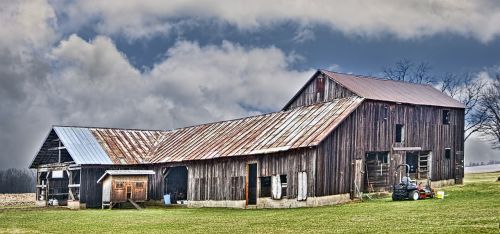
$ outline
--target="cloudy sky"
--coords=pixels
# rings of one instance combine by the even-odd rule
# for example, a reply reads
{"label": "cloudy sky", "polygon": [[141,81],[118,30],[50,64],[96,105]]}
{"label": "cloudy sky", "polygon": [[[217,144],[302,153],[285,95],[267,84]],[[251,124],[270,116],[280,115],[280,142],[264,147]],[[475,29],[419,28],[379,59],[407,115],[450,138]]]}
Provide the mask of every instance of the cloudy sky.
{"label": "cloudy sky", "polygon": [[[279,110],[317,68],[368,75],[380,76],[382,68],[404,58],[431,63],[435,76],[449,72],[471,72],[488,76],[500,70],[500,4],[496,1],[468,1],[464,0],[434,1],[365,1],[213,1],[175,1],[147,0],[135,1],[89,0],[81,1],[1,0],[0,5],[0,158],[0,168],[27,166],[53,124],[153,129],[167,129],[251,115]],[[489,145],[475,138],[467,142],[466,153],[467,161],[477,161],[500,157],[500,152],[490,150]]]}

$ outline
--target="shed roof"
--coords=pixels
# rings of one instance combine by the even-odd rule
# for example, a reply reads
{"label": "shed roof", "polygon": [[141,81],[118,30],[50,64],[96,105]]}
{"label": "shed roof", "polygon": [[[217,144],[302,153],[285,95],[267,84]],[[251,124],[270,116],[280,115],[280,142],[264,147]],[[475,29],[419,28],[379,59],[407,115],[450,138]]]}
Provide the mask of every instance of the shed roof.
{"label": "shed roof", "polygon": [[104,174],[98,179],[97,183],[100,183],[105,177],[109,175],[113,176],[118,175],[125,175],[123,176],[132,175],[153,175],[156,173],[152,170],[106,170]]}
{"label": "shed roof", "polygon": [[465,108],[465,105],[438,90],[429,84],[418,84],[400,81],[391,80],[357,75],[338,73],[325,70],[319,70],[324,74],[346,88],[350,90],[358,95],[367,99],[421,105],[439,106],[457,108]]}

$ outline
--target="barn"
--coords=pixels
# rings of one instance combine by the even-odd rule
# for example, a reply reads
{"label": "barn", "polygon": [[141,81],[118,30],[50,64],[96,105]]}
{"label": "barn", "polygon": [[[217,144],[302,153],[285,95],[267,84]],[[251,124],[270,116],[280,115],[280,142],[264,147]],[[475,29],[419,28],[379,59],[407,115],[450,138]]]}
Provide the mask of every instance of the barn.
{"label": "barn", "polygon": [[431,180],[434,186],[461,184],[463,179],[464,117],[464,105],[431,86],[318,70],[286,105],[281,111],[261,115],[170,130],[150,130],[63,126],[52,126],[29,167],[37,170],[37,200],[40,205],[46,205],[49,200],[55,199],[71,207],[102,207],[102,187],[96,182],[109,170],[146,170],[154,172],[147,175],[147,197],[153,201],[161,201],[164,194],[170,194],[172,201],[185,201],[189,207],[277,208],[317,206],[339,203],[359,198],[361,192],[390,191],[395,167],[402,163],[409,163],[411,175],[419,180]]}

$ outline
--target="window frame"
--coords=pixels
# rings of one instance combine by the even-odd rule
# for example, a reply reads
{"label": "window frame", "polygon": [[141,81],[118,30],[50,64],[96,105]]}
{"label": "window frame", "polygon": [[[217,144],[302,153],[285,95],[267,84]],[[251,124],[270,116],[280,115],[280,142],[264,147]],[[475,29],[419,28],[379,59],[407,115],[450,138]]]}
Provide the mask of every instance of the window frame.
{"label": "window frame", "polygon": [[449,109],[442,109],[441,115],[442,113],[441,123],[444,125],[449,125],[450,123],[450,116],[451,114]]}
{"label": "window frame", "polygon": [[[260,178],[259,193],[259,197],[272,197],[272,176],[261,176]],[[263,187],[264,182],[265,182],[269,184],[269,186]]]}
{"label": "window frame", "polygon": [[451,159],[452,157],[452,152],[451,148],[445,148],[444,153],[444,158],[447,159]]}
{"label": "window frame", "polygon": [[395,140],[394,138],[395,143],[404,143],[405,141],[405,125],[403,124],[396,124],[395,127]]}
{"label": "window frame", "polygon": [[125,185],[125,183],[121,181],[115,181],[115,189],[124,189]]}

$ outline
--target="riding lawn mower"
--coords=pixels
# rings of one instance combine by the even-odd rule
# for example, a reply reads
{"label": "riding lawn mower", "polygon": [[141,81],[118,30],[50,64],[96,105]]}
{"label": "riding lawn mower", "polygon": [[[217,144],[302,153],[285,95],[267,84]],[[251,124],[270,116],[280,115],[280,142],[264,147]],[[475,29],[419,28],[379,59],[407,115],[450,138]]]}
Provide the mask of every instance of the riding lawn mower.
{"label": "riding lawn mower", "polygon": [[[411,167],[407,164],[401,164],[396,167],[395,174],[393,189],[392,198],[393,201],[404,200],[408,199],[411,200],[416,200],[429,198],[433,198],[435,194],[433,190],[430,185],[430,179],[427,180],[427,185],[423,186],[422,183],[416,184],[416,180],[411,180],[409,173]],[[402,170],[405,170],[405,177],[402,176],[403,174]],[[399,179],[397,178],[399,173]]]}

